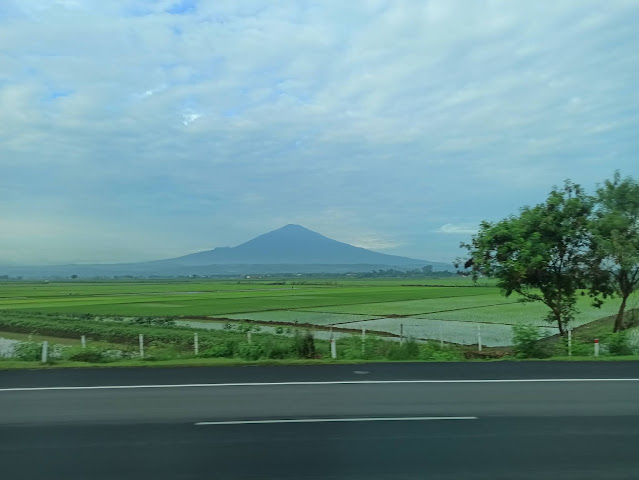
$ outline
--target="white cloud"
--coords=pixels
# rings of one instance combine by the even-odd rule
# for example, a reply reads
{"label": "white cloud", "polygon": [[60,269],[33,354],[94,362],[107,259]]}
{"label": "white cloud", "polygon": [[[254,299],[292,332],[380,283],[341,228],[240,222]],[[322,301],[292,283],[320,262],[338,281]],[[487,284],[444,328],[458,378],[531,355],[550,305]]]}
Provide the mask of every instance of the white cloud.
{"label": "white cloud", "polygon": [[374,237],[362,237],[358,238],[346,243],[349,243],[355,246],[367,249],[376,251],[383,250],[388,250],[395,249],[403,245],[401,242],[394,241],[383,238],[372,236]]}
{"label": "white cloud", "polygon": [[[0,61],[0,217],[14,214],[30,219],[43,207],[54,222],[92,218],[105,224],[145,226],[161,251],[241,243],[253,235],[294,221],[331,236],[367,245],[397,245],[394,252],[427,258],[432,244],[453,258],[457,245],[432,232],[450,219],[504,216],[522,204],[539,201],[551,186],[568,177],[591,186],[619,168],[626,174],[639,174],[636,161],[639,99],[639,46],[634,36],[639,10],[635,1],[529,2],[492,1],[366,2],[291,3],[201,2],[185,16],[165,13],[175,2],[5,0],[0,8],[2,51]],[[72,257],[75,246],[68,234],[69,256],[50,249],[51,259]],[[44,252],[46,242],[31,237],[34,247]],[[144,256],[148,243],[129,244]],[[0,262],[7,244],[0,238]],[[190,232],[178,238],[165,232]]]}
{"label": "white cloud", "polygon": [[182,123],[185,127],[189,125],[202,116],[201,114],[195,113],[183,113],[182,115],[183,121],[182,119]]}
{"label": "white cloud", "polygon": [[434,231],[436,233],[448,234],[459,235],[466,235],[473,234],[477,233],[478,229],[477,227],[469,224],[449,224],[451,223],[443,225]]}

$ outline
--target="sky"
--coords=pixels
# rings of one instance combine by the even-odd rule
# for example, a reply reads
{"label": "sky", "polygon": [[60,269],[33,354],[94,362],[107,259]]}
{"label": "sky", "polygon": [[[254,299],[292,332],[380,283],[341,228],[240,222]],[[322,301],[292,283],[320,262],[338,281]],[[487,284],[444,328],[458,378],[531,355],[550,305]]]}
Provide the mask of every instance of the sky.
{"label": "sky", "polygon": [[639,178],[639,3],[635,0],[514,1],[418,0],[227,1],[187,0],[1,0],[0,5],[0,264],[109,263],[168,258],[221,246],[233,246],[292,222],[338,240],[382,252],[435,261],[452,261],[482,220],[499,220],[526,205],[542,202],[551,188],[569,178],[591,190],[616,171]]}

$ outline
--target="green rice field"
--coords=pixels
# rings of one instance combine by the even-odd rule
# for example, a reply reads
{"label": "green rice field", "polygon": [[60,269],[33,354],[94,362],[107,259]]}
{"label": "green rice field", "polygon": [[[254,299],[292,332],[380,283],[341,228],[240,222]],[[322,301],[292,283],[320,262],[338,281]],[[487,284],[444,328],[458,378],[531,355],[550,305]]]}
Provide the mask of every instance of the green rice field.
{"label": "green rice field", "polygon": [[[466,278],[421,281],[391,280],[331,280],[311,282],[272,281],[128,281],[27,283],[23,282],[0,282],[0,309],[52,313],[78,313],[102,316],[149,316],[192,317],[226,319],[232,322],[244,320],[352,329],[361,329],[398,334],[403,328],[405,335],[466,344],[477,343],[478,325],[485,345],[509,345],[512,339],[512,325],[521,324],[537,325],[545,336],[555,333],[555,328],[544,320],[548,309],[540,303],[520,303],[516,297],[505,298],[488,280],[476,287]],[[587,296],[579,300],[575,326],[614,314],[618,306],[618,300],[608,300],[600,310],[592,307]],[[639,303],[639,295],[630,300],[629,309]]]}

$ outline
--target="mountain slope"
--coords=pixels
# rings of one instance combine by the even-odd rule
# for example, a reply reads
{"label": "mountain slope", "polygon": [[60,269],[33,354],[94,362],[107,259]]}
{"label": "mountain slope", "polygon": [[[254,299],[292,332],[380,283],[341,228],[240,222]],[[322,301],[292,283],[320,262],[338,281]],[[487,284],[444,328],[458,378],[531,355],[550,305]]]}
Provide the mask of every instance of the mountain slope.
{"label": "mountain slope", "polygon": [[163,261],[162,263],[176,265],[188,265],[192,266],[222,264],[324,264],[328,265],[343,264],[370,264],[400,266],[413,265],[425,265],[430,262],[404,257],[384,254],[357,247],[331,239],[298,225],[290,224],[276,230],[266,233],[235,247],[224,247]]}
{"label": "mountain slope", "polygon": [[375,252],[331,239],[298,225],[287,225],[279,229],[266,233],[235,247],[224,247],[170,259],[147,262],[120,264],[100,264],[33,266],[0,266],[0,275],[21,276],[25,278],[67,278],[72,275],[89,278],[120,276],[125,275],[147,277],[157,276],[216,275],[270,274],[285,273],[336,273],[363,272],[394,267],[405,269],[431,265],[435,271],[453,269],[450,265]]}

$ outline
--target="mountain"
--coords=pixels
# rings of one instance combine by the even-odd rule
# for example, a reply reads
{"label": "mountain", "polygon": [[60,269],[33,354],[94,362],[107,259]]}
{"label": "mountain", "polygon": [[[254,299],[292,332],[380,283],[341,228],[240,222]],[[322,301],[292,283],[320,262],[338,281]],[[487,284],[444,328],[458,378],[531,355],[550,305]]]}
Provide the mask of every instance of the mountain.
{"label": "mountain", "polygon": [[408,269],[431,265],[434,271],[453,269],[451,265],[379,253],[334,240],[300,226],[291,224],[259,236],[235,247],[223,247],[169,259],[138,263],[116,264],[92,264],[45,266],[0,266],[0,275],[19,276],[26,278],[46,278],[78,276],[82,278],[125,276],[147,277],[154,276],[169,277],[191,275],[207,276],[212,275],[274,274],[281,273],[335,273],[364,272],[391,268]]}
{"label": "mountain", "polygon": [[266,233],[235,247],[223,247],[162,261],[174,265],[190,265],[188,266],[231,264],[295,264],[299,265],[316,264],[328,265],[343,264],[370,264],[400,266],[420,266],[430,264],[425,261],[399,256],[383,254],[334,240],[299,225],[290,224],[276,230]]}

